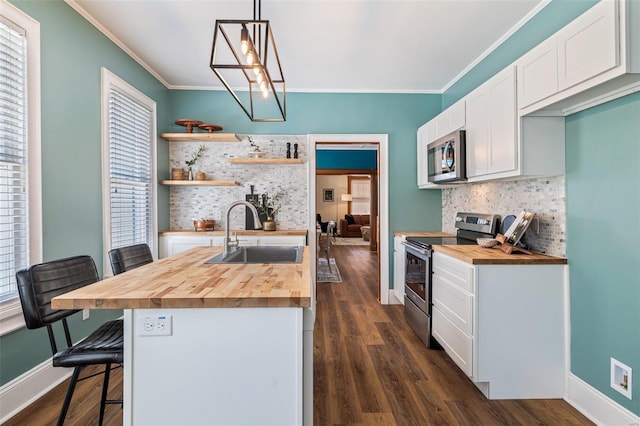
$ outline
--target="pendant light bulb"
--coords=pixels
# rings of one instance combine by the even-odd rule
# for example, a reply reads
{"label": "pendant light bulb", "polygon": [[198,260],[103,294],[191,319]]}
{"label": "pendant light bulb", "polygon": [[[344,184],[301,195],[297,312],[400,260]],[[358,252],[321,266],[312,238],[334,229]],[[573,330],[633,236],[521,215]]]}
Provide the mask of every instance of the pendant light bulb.
{"label": "pendant light bulb", "polygon": [[260,66],[254,66],[253,69],[254,74],[256,77],[257,78],[261,75],[261,71]]}
{"label": "pendant light bulb", "polygon": [[242,54],[246,55],[249,50],[249,43],[250,45],[249,37],[249,33],[247,29],[248,28],[243,27],[241,30],[241,36],[240,47]]}
{"label": "pendant light bulb", "polygon": [[268,90],[266,89],[265,88],[262,92],[263,98],[267,98],[268,96]]}
{"label": "pendant light bulb", "polygon": [[255,64],[256,60],[256,54],[254,50],[250,50],[247,54],[246,56],[248,65],[252,65]]}

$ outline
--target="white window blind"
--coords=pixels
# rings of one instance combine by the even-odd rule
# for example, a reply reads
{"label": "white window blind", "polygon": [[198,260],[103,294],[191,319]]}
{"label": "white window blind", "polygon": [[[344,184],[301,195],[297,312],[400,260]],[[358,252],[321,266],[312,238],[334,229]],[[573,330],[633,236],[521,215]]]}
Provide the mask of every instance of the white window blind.
{"label": "white window blind", "polygon": [[110,219],[111,249],[140,243],[151,243],[153,230],[152,155],[153,110],[117,89],[111,88],[109,92],[108,107],[110,206]]}
{"label": "white window blind", "polygon": [[351,214],[370,214],[370,179],[351,179],[351,195],[352,193],[351,210]]}
{"label": "white window blind", "polygon": [[27,42],[24,31],[15,27],[3,19],[0,19],[0,302],[18,297],[15,276],[16,271],[29,265],[29,199],[27,141],[27,73],[26,54]]}

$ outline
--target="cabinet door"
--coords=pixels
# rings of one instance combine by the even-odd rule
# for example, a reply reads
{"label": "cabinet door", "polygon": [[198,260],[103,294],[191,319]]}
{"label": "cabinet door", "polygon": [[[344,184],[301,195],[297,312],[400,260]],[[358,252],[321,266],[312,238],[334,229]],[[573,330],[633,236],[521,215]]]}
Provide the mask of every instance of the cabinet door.
{"label": "cabinet door", "polygon": [[194,247],[203,246],[211,246],[211,238],[207,236],[200,237],[196,236],[192,237],[176,236],[168,236],[167,239],[167,256],[171,256],[185,251],[190,249]]}
{"label": "cabinet door", "polygon": [[485,90],[482,88],[471,93],[466,99],[466,148],[467,178],[484,175],[488,173],[489,130],[489,119],[488,96]]}
{"label": "cabinet door", "polygon": [[450,106],[446,111],[447,111],[448,126],[446,134],[450,133],[462,128],[466,126],[466,121],[465,100],[463,99]]}
{"label": "cabinet door", "polygon": [[261,236],[259,239],[259,245],[264,246],[304,246],[306,241],[304,236],[289,236],[275,235],[273,236]]}
{"label": "cabinet door", "polygon": [[488,84],[490,126],[489,145],[489,173],[496,173],[514,170],[516,166],[516,149],[517,145],[516,128],[516,104],[515,67],[509,67],[490,80]]}
{"label": "cabinet door", "polygon": [[558,92],[558,61],[557,38],[554,36],[537,46],[521,58],[517,63],[518,99],[518,104],[519,108],[523,108]]}
{"label": "cabinet door", "polygon": [[474,373],[473,368],[473,338],[462,331],[454,324],[436,307],[434,306],[432,320],[432,332],[437,341],[442,345],[445,351],[467,376],[471,377]]}
{"label": "cabinet door", "polygon": [[557,33],[559,58],[559,89],[563,90],[586,80],[615,67],[619,64],[618,1],[601,1]]}
{"label": "cabinet door", "polygon": [[428,136],[429,130],[433,128],[433,124],[430,122],[418,128],[417,135],[417,183],[418,187],[428,184],[427,152],[427,146],[429,142]]}

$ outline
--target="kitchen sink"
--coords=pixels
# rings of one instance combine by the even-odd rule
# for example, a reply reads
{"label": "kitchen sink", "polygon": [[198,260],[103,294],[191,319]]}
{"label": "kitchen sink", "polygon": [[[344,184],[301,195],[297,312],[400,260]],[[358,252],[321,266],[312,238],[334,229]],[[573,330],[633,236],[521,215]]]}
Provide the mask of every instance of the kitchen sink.
{"label": "kitchen sink", "polygon": [[302,263],[303,246],[248,246],[246,247],[240,247],[229,253],[226,256],[222,253],[206,261],[205,263],[213,264],[228,263],[240,263],[244,264],[259,263]]}

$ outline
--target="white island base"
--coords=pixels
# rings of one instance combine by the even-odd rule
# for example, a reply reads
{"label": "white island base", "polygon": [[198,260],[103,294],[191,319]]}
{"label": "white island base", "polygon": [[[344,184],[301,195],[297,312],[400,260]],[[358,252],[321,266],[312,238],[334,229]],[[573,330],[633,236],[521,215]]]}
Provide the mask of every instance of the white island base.
{"label": "white island base", "polygon": [[[301,425],[303,421],[303,308],[274,308],[239,308],[125,309],[124,424],[140,426],[181,425]],[[145,335],[143,318],[155,318],[160,316],[171,316],[171,335]]]}

